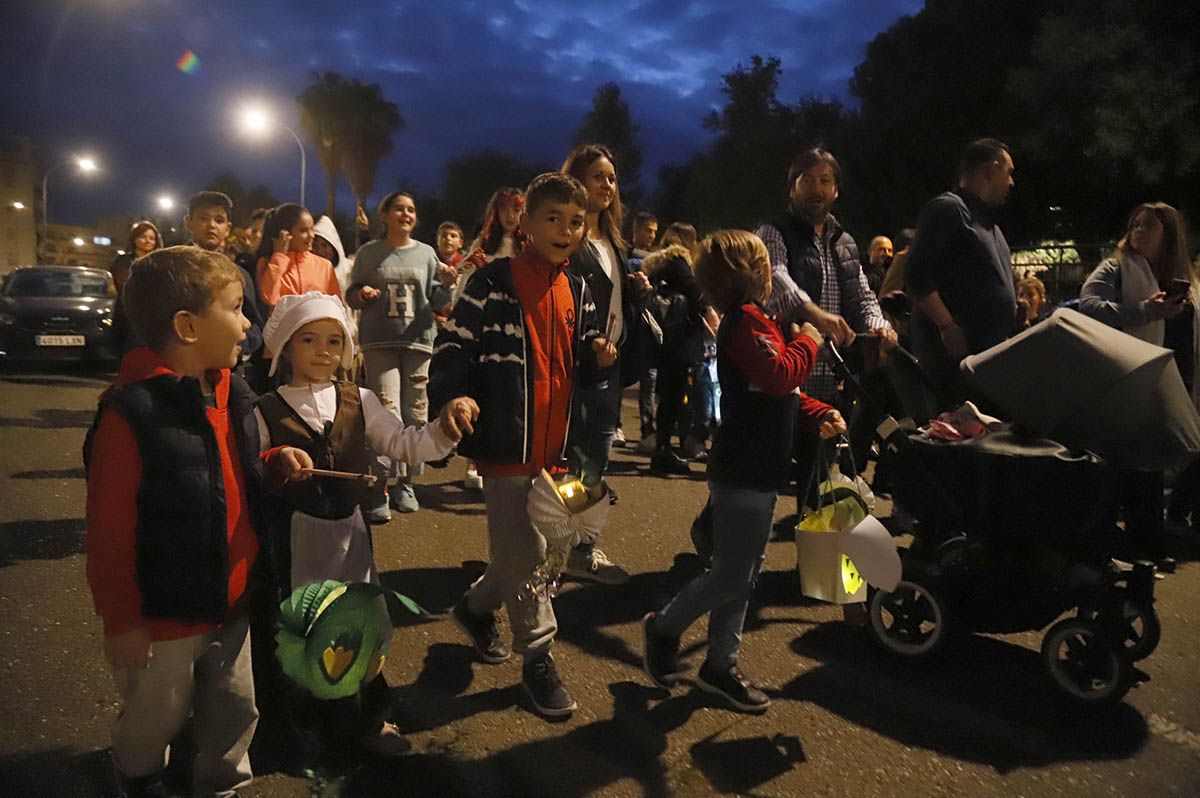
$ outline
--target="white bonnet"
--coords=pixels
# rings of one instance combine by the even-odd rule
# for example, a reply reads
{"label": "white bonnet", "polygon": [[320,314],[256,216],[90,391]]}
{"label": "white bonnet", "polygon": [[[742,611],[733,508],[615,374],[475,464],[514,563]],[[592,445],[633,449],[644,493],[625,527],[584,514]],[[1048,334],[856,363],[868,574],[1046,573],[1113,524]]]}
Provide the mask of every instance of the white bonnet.
{"label": "white bonnet", "polygon": [[263,329],[264,344],[273,356],[269,375],[275,375],[280,355],[287,343],[298,329],[311,322],[322,319],[331,319],[337,322],[342,329],[344,335],[341,362],[343,368],[349,368],[353,357],[354,345],[342,302],[338,297],[320,292],[312,291],[303,294],[284,295],[280,297]]}

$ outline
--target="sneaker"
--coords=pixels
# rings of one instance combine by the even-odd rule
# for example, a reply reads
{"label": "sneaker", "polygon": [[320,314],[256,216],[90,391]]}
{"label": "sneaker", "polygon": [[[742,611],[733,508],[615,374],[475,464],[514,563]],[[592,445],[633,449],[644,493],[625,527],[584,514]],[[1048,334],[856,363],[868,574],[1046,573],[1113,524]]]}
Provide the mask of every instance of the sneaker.
{"label": "sneaker", "polygon": [[528,661],[523,665],[522,680],[523,686],[537,711],[545,716],[554,717],[569,715],[577,708],[577,704],[563,684],[557,672],[553,657],[549,653]]}
{"label": "sneaker", "polygon": [[643,435],[636,448],[636,453],[647,455],[653,454],[657,448],[657,437],[655,433],[651,433]]}
{"label": "sneaker", "polygon": [[360,742],[364,749],[376,755],[387,757],[398,756],[409,752],[412,747],[411,742],[401,734],[397,726],[390,722],[384,722],[380,728],[374,733],[367,734],[360,738]]}
{"label": "sneaker", "polygon": [[762,691],[746,680],[735,664],[724,671],[711,668],[707,660],[697,673],[696,686],[706,692],[723,697],[731,705],[742,712],[755,713],[764,712],[770,704],[770,698]]}
{"label": "sneaker", "polygon": [[392,509],[402,513],[413,513],[420,509],[413,486],[409,483],[398,483],[389,492],[389,503]]}
{"label": "sneaker", "polygon": [[483,661],[492,664],[505,663],[511,656],[511,650],[500,640],[495,616],[491,614],[478,615],[469,610],[467,603],[467,597],[465,593],[451,610],[451,617],[454,622],[467,636],[476,652]]}
{"label": "sneaker", "polygon": [[464,489],[469,490],[481,491],[483,488],[483,478],[478,474],[477,467],[474,461],[469,461],[464,480]]}
{"label": "sneaker", "polygon": [[620,500],[618,493],[613,485],[609,484],[607,486],[609,494],[609,502],[610,506],[616,506]]}
{"label": "sneaker", "polygon": [[643,617],[643,667],[652,682],[661,688],[669,690],[677,684],[682,669],[678,659],[678,653],[680,638],[659,634],[654,629],[656,614],[652,612]]}
{"label": "sneaker", "polygon": [[650,462],[650,473],[660,476],[673,475],[687,475],[692,472],[687,462],[672,451],[668,449],[660,451],[653,455]]}
{"label": "sneaker", "polygon": [[118,795],[122,798],[169,798],[170,794],[163,783],[163,774],[160,772],[144,776],[133,778],[119,778]]}
{"label": "sneaker", "polygon": [[364,516],[367,523],[373,525],[385,524],[391,521],[391,513],[387,496],[385,495],[383,501],[380,505],[369,509],[364,509]]}
{"label": "sneaker", "polygon": [[620,427],[617,427],[614,432],[612,443],[613,447],[625,447],[627,442],[626,438],[623,431]]}
{"label": "sneaker", "polygon": [[605,584],[616,585],[623,584],[629,580],[630,576],[626,570],[612,562],[599,548],[592,548],[590,552],[579,548],[573,548],[570,553],[563,573],[581,579]]}
{"label": "sneaker", "polygon": [[681,448],[684,457],[690,459],[696,459],[703,453],[707,451],[704,443],[688,434],[683,442]]}

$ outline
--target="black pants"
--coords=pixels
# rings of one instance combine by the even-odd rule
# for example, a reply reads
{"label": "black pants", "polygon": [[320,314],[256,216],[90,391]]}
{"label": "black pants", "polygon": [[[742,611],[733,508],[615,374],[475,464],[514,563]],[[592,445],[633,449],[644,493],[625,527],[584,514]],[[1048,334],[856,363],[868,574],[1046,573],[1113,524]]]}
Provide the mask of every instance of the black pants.
{"label": "black pants", "polygon": [[1134,556],[1155,559],[1165,555],[1165,537],[1163,511],[1164,480],[1162,471],[1123,470],[1120,475],[1120,491],[1121,509],[1125,524],[1126,534]]}
{"label": "black pants", "polygon": [[671,447],[671,438],[675,434],[677,425],[683,411],[684,398],[687,392],[689,368],[688,364],[671,361],[661,361],[658,366],[656,389],[658,406],[656,413],[656,451],[668,451]]}

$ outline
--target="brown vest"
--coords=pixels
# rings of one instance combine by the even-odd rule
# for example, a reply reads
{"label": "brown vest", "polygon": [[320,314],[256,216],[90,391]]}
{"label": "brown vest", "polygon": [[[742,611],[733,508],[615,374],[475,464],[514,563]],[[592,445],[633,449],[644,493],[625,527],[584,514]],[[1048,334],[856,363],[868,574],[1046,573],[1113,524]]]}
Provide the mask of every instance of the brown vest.
{"label": "brown vest", "polygon": [[[305,450],[312,458],[316,468],[369,474],[373,458],[366,442],[365,420],[358,387],[354,383],[338,382],[337,387],[337,409],[333,422],[326,422],[324,431],[314,431],[276,391],[260,397],[258,407],[267,425],[272,446],[291,446]],[[286,483],[281,494],[291,508],[312,516],[325,519],[341,519],[352,515],[370,490],[366,482],[320,477],[314,477],[308,481]]]}

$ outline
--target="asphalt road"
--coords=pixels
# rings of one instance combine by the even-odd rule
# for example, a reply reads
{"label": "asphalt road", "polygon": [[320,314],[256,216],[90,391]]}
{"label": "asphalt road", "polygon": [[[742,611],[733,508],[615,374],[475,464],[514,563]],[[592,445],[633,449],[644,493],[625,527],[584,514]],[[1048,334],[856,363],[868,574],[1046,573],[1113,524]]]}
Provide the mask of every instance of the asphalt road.
{"label": "asphalt road", "polygon": [[[580,709],[567,721],[552,723],[530,713],[519,687],[520,663],[489,666],[474,662],[454,626],[442,617],[397,628],[386,669],[397,702],[396,720],[412,743],[412,752],[395,760],[350,762],[342,772],[314,776],[261,772],[246,796],[373,795],[581,796],[585,795],[934,796],[1200,796],[1200,564],[1200,540],[1173,539],[1182,567],[1156,585],[1163,643],[1143,665],[1152,678],[1117,705],[1085,714],[1056,692],[1040,665],[1037,634],[968,637],[935,667],[915,668],[887,660],[869,646],[861,630],[842,622],[840,610],[799,595],[793,543],[772,543],[747,626],[741,666],[769,690],[774,703],[764,716],[739,715],[684,687],[669,695],[650,686],[640,669],[640,617],[660,605],[698,569],[686,532],[706,493],[703,479],[650,477],[646,458],[626,451],[617,455],[612,482],[622,494],[601,547],[635,574],[623,588],[568,583],[555,602],[561,628],[555,657]],[[0,371],[0,796],[106,795],[110,782],[106,745],[117,705],[83,573],[84,484],[80,450],[104,377]],[[462,460],[445,470],[428,470],[417,493],[424,509],[375,529],[376,556],[387,585],[412,596],[433,612],[444,613],[479,571],[487,555],[482,504],[459,488]],[[703,624],[684,638],[697,665],[702,656]],[[632,404],[626,404],[627,430],[636,431]]]}

